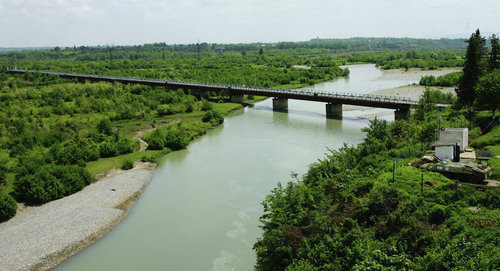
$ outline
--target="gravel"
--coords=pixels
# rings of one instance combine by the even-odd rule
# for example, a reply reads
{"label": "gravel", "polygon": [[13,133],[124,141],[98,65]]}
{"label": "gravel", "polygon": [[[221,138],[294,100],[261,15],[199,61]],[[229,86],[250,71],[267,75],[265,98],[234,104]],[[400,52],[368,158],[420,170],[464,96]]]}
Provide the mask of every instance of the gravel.
{"label": "gravel", "polygon": [[28,207],[10,220],[0,224],[0,270],[47,270],[99,239],[121,220],[149,182],[154,172],[154,164],[140,163],[134,169],[126,171],[116,170],[99,181],[91,184],[81,191],[67,197],[36,207]]}

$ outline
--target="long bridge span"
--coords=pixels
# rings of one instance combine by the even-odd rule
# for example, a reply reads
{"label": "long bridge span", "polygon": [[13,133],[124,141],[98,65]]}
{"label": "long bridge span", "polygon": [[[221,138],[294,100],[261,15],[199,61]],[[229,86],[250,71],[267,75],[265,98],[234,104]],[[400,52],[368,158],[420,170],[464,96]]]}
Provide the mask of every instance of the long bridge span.
{"label": "long bridge span", "polygon": [[[410,107],[418,105],[418,101],[407,97],[363,94],[358,94],[307,89],[289,89],[263,88],[233,85],[178,81],[159,79],[150,79],[127,77],[69,73],[50,71],[40,71],[17,69],[8,69],[9,74],[20,74],[40,72],[45,75],[56,75],[62,78],[75,79],[82,81],[96,81],[117,82],[127,84],[141,84],[151,86],[158,86],[173,89],[188,89],[207,92],[208,91],[220,92],[225,90],[229,93],[232,102],[243,103],[243,94],[273,97],[273,109],[279,111],[286,111],[288,108],[288,99],[292,99],[322,102],[326,103],[326,114],[327,118],[342,118],[342,105],[344,104],[371,107],[395,109],[395,119],[403,119],[408,117]],[[449,106],[445,104],[436,105],[441,108]]]}

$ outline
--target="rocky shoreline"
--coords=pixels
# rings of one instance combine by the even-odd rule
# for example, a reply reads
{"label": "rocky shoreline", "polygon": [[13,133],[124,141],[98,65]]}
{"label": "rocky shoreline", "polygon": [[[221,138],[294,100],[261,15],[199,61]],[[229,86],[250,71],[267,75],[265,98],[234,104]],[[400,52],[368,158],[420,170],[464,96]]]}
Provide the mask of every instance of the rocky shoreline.
{"label": "rocky shoreline", "polygon": [[54,267],[61,262],[102,237],[121,221],[149,183],[154,173],[155,164],[147,163],[136,163],[134,168],[128,171],[117,170],[110,171],[106,176],[86,187],[81,191],[67,197],[36,207],[28,207],[10,220],[0,225],[0,270],[47,270]]}

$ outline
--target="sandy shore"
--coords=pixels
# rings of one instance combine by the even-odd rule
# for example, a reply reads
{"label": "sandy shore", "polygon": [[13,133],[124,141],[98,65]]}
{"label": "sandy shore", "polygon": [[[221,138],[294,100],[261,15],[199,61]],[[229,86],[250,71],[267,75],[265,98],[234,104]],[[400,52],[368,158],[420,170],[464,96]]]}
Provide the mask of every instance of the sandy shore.
{"label": "sandy shore", "polygon": [[[403,78],[417,80],[426,75],[432,75],[437,77],[443,75],[454,72],[459,71],[459,69],[450,69],[434,70],[424,71],[416,69],[411,69],[408,71],[398,69],[394,70],[387,70],[383,71],[383,75],[376,79],[377,81],[399,79]],[[371,92],[370,95],[378,95],[395,96],[406,97],[417,100],[422,96],[427,87],[416,84],[404,86],[394,88],[384,89]],[[361,114],[357,117],[371,119],[377,116],[392,115],[392,112],[381,112],[383,113],[369,114]],[[365,107],[344,105],[344,110],[348,111],[353,110],[358,110],[365,111],[373,108]],[[430,87],[439,90],[444,93],[451,93],[455,95],[455,87]]]}
{"label": "sandy shore", "polygon": [[[426,87],[418,85],[407,85],[409,86],[404,86],[396,88],[386,89],[375,91],[370,93],[370,94],[379,95],[396,96],[407,97],[418,100],[422,95],[425,91]],[[432,87],[432,89],[439,89],[441,92],[446,93],[451,93],[455,95],[455,88],[453,87]]]}
{"label": "sandy shore", "polygon": [[136,163],[135,168],[127,171],[114,170],[98,181],[89,185],[81,191],[67,197],[36,207],[28,207],[7,222],[0,224],[0,270],[47,270],[73,255],[83,248],[96,241],[109,231],[125,217],[129,209],[138,198],[152,178],[154,171],[155,165],[148,163]]}

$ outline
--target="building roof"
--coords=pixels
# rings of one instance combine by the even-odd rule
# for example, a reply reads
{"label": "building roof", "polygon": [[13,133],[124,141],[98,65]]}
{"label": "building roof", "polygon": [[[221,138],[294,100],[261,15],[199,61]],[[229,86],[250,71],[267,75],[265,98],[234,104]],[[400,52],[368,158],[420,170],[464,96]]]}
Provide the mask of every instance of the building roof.
{"label": "building roof", "polygon": [[461,131],[468,130],[468,128],[443,128],[443,130],[448,131]]}
{"label": "building roof", "polygon": [[435,142],[432,146],[432,147],[445,146],[454,146],[458,143],[459,145],[459,141],[455,140],[442,140]]}

